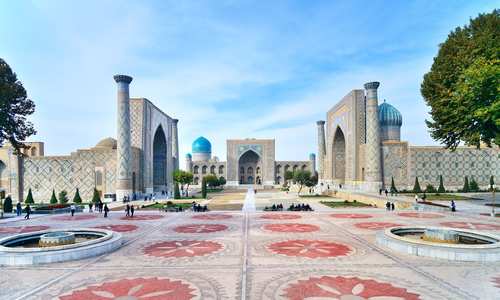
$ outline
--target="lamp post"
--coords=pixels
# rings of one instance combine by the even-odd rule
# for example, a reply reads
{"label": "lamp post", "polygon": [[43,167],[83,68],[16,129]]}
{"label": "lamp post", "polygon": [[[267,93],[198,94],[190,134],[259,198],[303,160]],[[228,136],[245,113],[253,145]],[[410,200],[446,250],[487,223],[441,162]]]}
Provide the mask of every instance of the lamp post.
{"label": "lamp post", "polygon": [[492,204],[492,209],[491,216],[493,217],[497,216],[495,214],[495,196],[496,188],[495,184],[493,184],[491,185],[493,201]]}

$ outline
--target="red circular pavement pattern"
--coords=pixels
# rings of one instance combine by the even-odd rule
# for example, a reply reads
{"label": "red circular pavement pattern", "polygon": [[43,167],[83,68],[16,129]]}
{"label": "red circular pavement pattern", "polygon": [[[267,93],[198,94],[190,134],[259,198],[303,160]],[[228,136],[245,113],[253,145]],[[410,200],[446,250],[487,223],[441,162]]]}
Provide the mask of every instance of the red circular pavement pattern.
{"label": "red circular pavement pattern", "polygon": [[51,228],[49,226],[45,226],[41,225],[39,226],[28,226],[8,227],[0,227],[0,234],[5,233],[14,234],[21,233],[25,233],[44,230]]}
{"label": "red circular pavement pattern", "polygon": [[290,214],[281,214],[278,213],[274,214],[266,214],[260,217],[264,219],[279,220],[285,220],[298,219],[302,217],[300,215]]}
{"label": "red circular pavement pattern", "polygon": [[348,213],[338,213],[334,214],[330,214],[331,217],[336,218],[342,218],[355,219],[372,218],[373,216],[368,214]]}
{"label": "red circular pavement pattern", "polygon": [[322,240],[290,240],[286,241],[273,243],[267,246],[268,250],[278,254],[297,257],[318,258],[335,257],[348,255],[352,251],[350,247],[346,245]]}
{"label": "red circular pavement pattern", "polygon": [[228,226],[221,224],[188,224],[190,225],[185,225],[179,226],[174,228],[174,231],[180,233],[211,233],[225,230],[229,227]]}
{"label": "red circular pavement pattern", "polygon": [[360,222],[362,223],[358,223],[354,224],[355,227],[363,229],[368,229],[377,230],[382,229],[399,226],[403,226],[401,224],[386,222]]}
{"label": "red circular pavement pattern", "polygon": [[69,215],[59,216],[53,217],[52,220],[61,221],[75,221],[88,220],[96,218],[96,216],[95,215],[87,214],[78,214],[80,215],[75,215],[73,216]]}
{"label": "red circular pavement pattern", "polygon": [[485,223],[465,222],[442,222],[444,223],[440,223],[440,225],[448,227],[464,229],[481,230],[500,230],[500,225],[490,224]]}
{"label": "red circular pavement pattern", "polygon": [[500,276],[493,278],[492,281],[495,286],[495,287],[500,288]]}
{"label": "red circular pavement pattern", "polygon": [[115,281],[106,282],[100,285],[96,285],[88,286],[82,289],[76,290],[66,295],[60,296],[59,299],[64,300],[107,300],[112,299],[133,300],[137,299],[158,300],[185,300],[194,298],[196,289],[192,287],[190,283],[184,282],[180,280],[174,280],[163,278],[152,277],[150,278],[143,278],[123,279]]}
{"label": "red circular pavement pattern", "polygon": [[204,214],[202,215],[196,215],[192,217],[193,219],[206,220],[224,220],[232,218],[232,215],[226,214]]}
{"label": "red circular pavement pattern", "polygon": [[133,220],[138,221],[151,220],[155,220],[163,218],[163,216],[161,215],[136,215],[133,217],[129,217],[125,216],[120,218],[122,220]]}
{"label": "red circular pavement pattern", "polygon": [[306,224],[294,223],[284,223],[282,224],[267,224],[263,226],[263,229],[268,231],[279,232],[298,232],[296,233],[312,232],[320,230],[320,227],[319,227],[315,225]]}
{"label": "red circular pavement pattern", "polygon": [[205,255],[221,250],[223,247],[223,245],[219,243],[211,241],[183,240],[178,240],[176,241],[167,241],[158,243],[148,246],[144,249],[144,253],[151,256],[160,257],[190,257],[201,256]]}
{"label": "red circular pavement pattern", "polygon": [[104,229],[113,231],[118,232],[129,232],[134,231],[139,228],[137,227],[139,226],[127,224],[119,224],[117,225],[107,225],[95,226],[94,228]]}
{"label": "red circular pavement pattern", "polygon": [[408,212],[407,212],[401,212],[403,213],[398,213],[399,216],[413,218],[423,218],[430,219],[439,218],[443,218],[444,216],[439,214],[429,213]]}
{"label": "red circular pavement pattern", "polygon": [[397,287],[385,282],[380,282],[370,279],[361,279],[357,277],[329,276],[324,276],[320,277],[311,277],[305,280],[298,280],[297,282],[289,284],[283,291],[282,296],[289,300],[315,299],[350,299],[354,300],[373,299],[394,299],[417,300],[421,299],[419,294],[412,293],[403,288]]}

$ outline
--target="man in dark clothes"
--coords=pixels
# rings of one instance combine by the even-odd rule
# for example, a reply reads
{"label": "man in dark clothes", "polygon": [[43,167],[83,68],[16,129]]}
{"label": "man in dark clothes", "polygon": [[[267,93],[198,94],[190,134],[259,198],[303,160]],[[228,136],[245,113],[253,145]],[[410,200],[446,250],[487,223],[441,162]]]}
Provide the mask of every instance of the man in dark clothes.
{"label": "man in dark clothes", "polygon": [[28,204],[25,209],[26,209],[26,216],[23,218],[27,219],[30,219],[31,208],[29,204]]}
{"label": "man in dark clothes", "polygon": [[394,211],[395,209],[395,204],[393,203],[391,203],[391,210]]}
{"label": "man in dark clothes", "polygon": [[135,216],[134,215],[134,211],[135,211],[134,205],[131,205],[130,208],[131,217]]}
{"label": "man in dark clothes", "polygon": [[126,217],[129,217],[130,215],[130,205],[128,204],[127,203],[125,211],[126,213]]}
{"label": "man in dark clothes", "polygon": [[108,209],[107,204],[105,204],[104,207],[104,217],[106,218],[108,214],[109,210],[109,207]]}

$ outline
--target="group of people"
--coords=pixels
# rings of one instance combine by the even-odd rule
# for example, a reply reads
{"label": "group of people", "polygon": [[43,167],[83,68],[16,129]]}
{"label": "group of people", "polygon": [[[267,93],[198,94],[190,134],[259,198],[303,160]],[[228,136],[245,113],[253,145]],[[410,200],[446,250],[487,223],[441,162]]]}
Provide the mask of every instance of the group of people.
{"label": "group of people", "polygon": [[290,211],[313,211],[309,204],[307,204],[301,203],[303,204],[299,204],[295,205],[293,204],[287,209]]}
{"label": "group of people", "polygon": [[[385,196],[388,197],[389,193],[390,192],[386,189],[379,189],[379,195],[382,195],[382,193],[385,193]],[[392,190],[391,189],[390,195],[393,196],[397,196],[397,192],[396,192]]]}
{"label": "group of people", "polygon": [[[104,217],[107,217],[108,215],[109,209],[106,203],[103,203],[100,199],[99,201],[95,203],[95,207],[94,211],[97,212],[102,213],[104,210]],[[88,204],[89,210],[89,212],[93,212],[94,205],[92,202]]]}
{"label": "group of people", "polygon": [[274,204],[270,207],[267,206],[263,209],[266,211],[282,211],[283,209],[283,204]]}
{"label": "group of people", "polygon": [[127,204],[125,208],[126,217],[133,217],[134,215],[135,209],[134,205]]}
{"label": "group of people", "polygon": [[207,212],[208,210],[208,209],[207,205],[202,206],[199,204],[195,204],[197,203],[193,201],[192,204],[192,210],[195,212]]}
{"label": "group of people", "polygon": [[386,203],[386,210],[389,211],[394,211],[395,209],[395,205],[393,201],[392,203],[388,201]]}

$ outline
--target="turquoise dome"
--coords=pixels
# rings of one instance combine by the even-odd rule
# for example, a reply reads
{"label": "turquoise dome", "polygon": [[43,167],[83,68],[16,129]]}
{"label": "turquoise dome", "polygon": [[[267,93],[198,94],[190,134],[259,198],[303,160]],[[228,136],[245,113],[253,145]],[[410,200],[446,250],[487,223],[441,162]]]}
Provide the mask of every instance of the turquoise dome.
{"label": "turquoise dome", "polygon": [[378,107],[379,121],[380,125],[384,126],[401,126],[402,124],[402,116],[400,112],[393,106],[389,104],[384,100],[384,102]]}
{"label": "turquoise dome", "polygon": [[186,156],[186,158],[192,158],[192,155],[189,153],[187,153]]}
{"label": "turquoise dome", "polygon": [[201,136],[200,135],[192,144],[192,153],[211,153],[211,144],[205,137]]}

